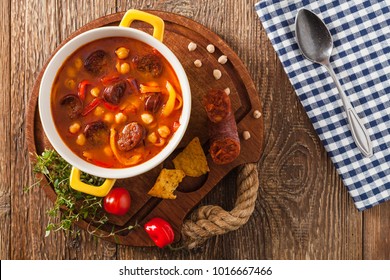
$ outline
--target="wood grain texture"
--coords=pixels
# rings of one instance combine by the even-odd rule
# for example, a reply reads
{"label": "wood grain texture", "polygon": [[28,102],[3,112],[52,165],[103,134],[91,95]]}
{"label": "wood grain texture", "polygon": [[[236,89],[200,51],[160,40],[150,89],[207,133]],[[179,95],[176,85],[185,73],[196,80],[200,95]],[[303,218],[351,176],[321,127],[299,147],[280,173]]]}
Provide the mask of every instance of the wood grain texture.
{"label": "wood grain texture", "polygon": [[[208,0],[178,0],[90,1],[28,0],[14,1],[6,0],[1,2],[1,51],[7,54],[0,58],[1,88],[5,89],[0,100],[1,120],[0,148],[2,153],[0,179],[0,259],[390,259],[389,223],[390,203],[384,203],[362,213],[358,212],[325,152],[292,88],[253,8],[256,0],[235,1],[231,0],[216,1]],[[59,231],[45,238],[45,230],[48,220],[46,211],[53,205],[41,189],[34,189],[26,194],[22,189],[33,182],[33,176],[28,159],[24,130],[25,114],[31,88],[37,75],[54,49],[76,29],[101,16],[125,10],[130,8],[163,10],[184,15],[204,25],[220,36],[238,55],[249,71],[262,101],[265,129],[263,158],[258,162],[260,185],[259,195],[254,213],[246,225],[236,231],[210,239],[201,248],[191,251],[172,251],[153,248],[135,248],[112,244],[92,237],[83,231],[77,236]],[[228,209],[233,208],[236,191],[235,181],[237,170],[231,172],[201,201],[200,205],[216,204]]]}
{"label": "wood grain texture", "polygon": [[[0,229],[0,259],[10,259],[10,242],[11,238],[10,234],[11,214],[11,189],[9,184],[11,176],[11,155],[9,151],[11,150],[11,139],[10,135],[11,127],[11,118],[9,113],[11,104],[11,93],[9,90],[11,87],[10,74],[10,63],[11,63],[9,55],[3,55],[0,65],[0,72],[2,76],[0,80],[0,88],[5,89],[0,100],[0,152],[2,156],[0,158],[0,224],[2,225]],[[0,52],[3,54],[10,54],[10,36],[11,32],[10,27],[10,1],[2,1],[0,4],[0,11],[2,20],[0,22]]]}
{"label": "wood grain texture", "polygon": [[390,222],[389,218],[390,216],[390,208],[389,203],[385,203],[385,204],[375,207],[364,212],[363,235],[363,253],[364,259],[375,260],[390,260],[390,234],[389,236]]}

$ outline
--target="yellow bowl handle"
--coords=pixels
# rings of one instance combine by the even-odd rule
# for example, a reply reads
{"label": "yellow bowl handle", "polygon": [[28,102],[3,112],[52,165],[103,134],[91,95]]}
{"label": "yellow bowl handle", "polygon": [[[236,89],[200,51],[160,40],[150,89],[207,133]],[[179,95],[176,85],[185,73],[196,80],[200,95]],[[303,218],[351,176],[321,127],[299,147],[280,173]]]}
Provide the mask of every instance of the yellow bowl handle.
{"label": "yellow bowl handle", "polygon": [[154,29],[153,33],[153,37],[157,39],[162,42],[163,40],[164,26],[164,22],[161,18],[151,14],[141,11],[133,9],[129,9],[126,13],[122,19],[119,25],[119,26],[124,27],[130,27],[130,26],[134,20],[137,20],[142,21],[148,23],[152,25]]}
{"label": "yellow bowl handle", "polygon": [[95,186],[87,184],[81,181],[80,177],[82,172],[78,169],[74,167],[73,166],[71,171],[70,178],[70,186],[74,189],[81,192],[95,196],[99,197],[103,197],[107,195],[115,183],[116,179],[106,179],[104,183],[100,186]]}

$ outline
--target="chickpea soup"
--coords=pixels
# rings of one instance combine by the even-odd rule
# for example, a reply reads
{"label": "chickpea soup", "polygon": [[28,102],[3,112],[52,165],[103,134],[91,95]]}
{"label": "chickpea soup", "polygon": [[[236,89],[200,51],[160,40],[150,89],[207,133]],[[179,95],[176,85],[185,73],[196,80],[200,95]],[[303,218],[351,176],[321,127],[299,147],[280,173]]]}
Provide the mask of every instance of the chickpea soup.
{"label": "chickpea soup", "polygon": [[155,49],[138,40],[122,37],[112,37],[97,40],[83,46],[73,53],[64,63],[57,74],[52,90],[51,99],[51,106],[54,122],[58,132],[65,143],[78,156],[98,166],[109,168],[123,168],[137,165],[149,160],[156,155],[164,148],[180,125],[179,121],[182,110],[182,94],[178,79],[173,69],[167,60]]}

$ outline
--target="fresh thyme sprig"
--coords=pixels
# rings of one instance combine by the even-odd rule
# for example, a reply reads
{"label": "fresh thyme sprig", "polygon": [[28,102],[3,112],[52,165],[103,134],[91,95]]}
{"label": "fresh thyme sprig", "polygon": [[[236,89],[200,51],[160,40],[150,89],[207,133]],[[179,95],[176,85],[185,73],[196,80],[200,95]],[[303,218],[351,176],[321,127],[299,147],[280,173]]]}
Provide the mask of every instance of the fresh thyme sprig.
{"label": "fresh thyme sprig", "polygon": [[[41,155],[37,155],[37,160],[34,166],[33,170],[36,174],[40,173],[46,176],[49,182],[53,187],[57,197],[53,207],[47,212],[50,218],[46,230],[46,237],[50,234],[51,231],[66,230],[72,231],[72,225],[76,222],[82,219],[95,223],[101,224],[107,222],[107,218],[102,210],[102,198],[89,195],[73,190],[69,184],[69,179],[72,166],[64,160],[55,150],[45,150]],[[101,185],[104,181],[104,179],[94,176],[88,174],[82,173],[81,180],[90,184]],[[52,221],[60,215],[60,218],[58,222]]]}
{"label": "fresh thyme sprig", "polygon": [[[83,220],[88,222],[87,232],[98,237],[108,237],[113,236],[117,241],[117,234],[126,231],[132,230],[138,228],[138,224],[128,226],[118,229],[115,225],[111,225],[111,229],[108,234],[104,234],[108,231],[100,231],[104,226],[108,226],[109,220],[102,206],[103,202],[103,198],[92,196],[72,189],[69,184],[69,180],[72,166],[68,163],[54,150],[45,150],[41,155],[37,155],[37,159],[32,171],[37,174],[41,174],[45,175],[50,185],[52,185],[57,196],[53,207],[48,210],[49,222],[46,228],[46,237],[53,231],[64,230],[74,232],[73,226],[75,222]],[[81,181],[92,185],[99,186],[104,183],[105,179],[81,172]],[[35,186],[40,185],[40,180],[33,183],[30,187],[26,188],[26,192]],[[59,216],[59,222],[53,221]]]}

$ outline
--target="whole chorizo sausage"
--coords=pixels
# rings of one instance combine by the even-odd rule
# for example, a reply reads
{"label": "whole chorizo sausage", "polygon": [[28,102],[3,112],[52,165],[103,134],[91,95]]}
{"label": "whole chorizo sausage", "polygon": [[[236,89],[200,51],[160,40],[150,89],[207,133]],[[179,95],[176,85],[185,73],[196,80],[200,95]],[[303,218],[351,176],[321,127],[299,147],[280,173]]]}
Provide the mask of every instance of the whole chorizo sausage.
{"label": "whole chorizo sausage", "polygon": [[234,115],[231,110],[231,105],[229,96],[223,90],[213,90],[202,100],[207,113],[207,108],[213,108],[208,111],[208,128],[210,147],[209,151],[212,159],[215,163],[220,165],[227,164],[235,160],[240,155],[240,141],[237,129],[237,127]]}

